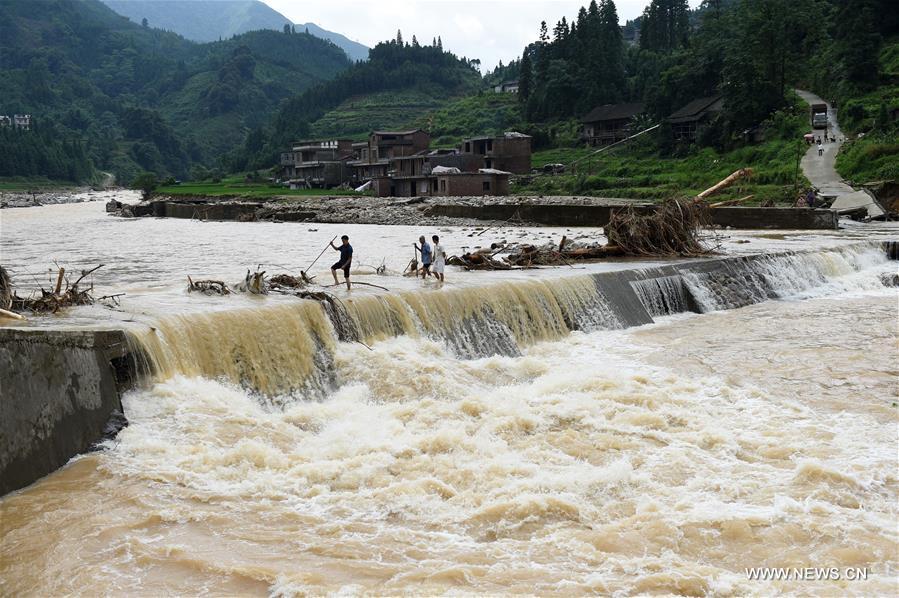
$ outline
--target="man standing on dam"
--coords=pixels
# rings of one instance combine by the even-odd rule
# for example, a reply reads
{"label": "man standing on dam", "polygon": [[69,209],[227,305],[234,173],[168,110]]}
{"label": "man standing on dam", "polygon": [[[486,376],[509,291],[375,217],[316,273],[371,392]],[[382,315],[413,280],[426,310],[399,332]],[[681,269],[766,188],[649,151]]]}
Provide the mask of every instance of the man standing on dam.
{"label": "man standing on dam", "polygon": [[348,291],[351,288],[350,271],[352,261],[353,249],[349,242],[349,237],[344,234],[341,238],[342,242],[340,246],[335,246],[332,240],[330,245],[334,249],[340,252],[340,259],[331,268],[332,273],[336,286],[339,282],[336,273],[338,269],[343,269],[345,281]]}

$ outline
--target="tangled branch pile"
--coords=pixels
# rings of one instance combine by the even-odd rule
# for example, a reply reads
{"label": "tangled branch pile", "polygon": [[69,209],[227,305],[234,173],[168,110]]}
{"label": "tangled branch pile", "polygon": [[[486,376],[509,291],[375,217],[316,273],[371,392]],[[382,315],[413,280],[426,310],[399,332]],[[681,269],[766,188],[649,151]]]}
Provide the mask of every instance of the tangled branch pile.
{"label": "tangled branch pile", "polygon": [[567,243],[567,238],[563,237],[562,242],[557,246],[553,244],[547,244],[542,246],[528,245],[522,246],[518,252],[511,254],[505,258],[512,265],[528,268],[539,266],[548,266],[569,265],[574,261],[592,259],[598,259],[623,254],[619,248],[611,245],[602,246],[597,243],[587,245],[573,246]]}
{"label": "tangled branch pile", "polygon": [[623,254],[633,256],[652,256],[669,255],[692,256],[707,254],[710,250],[700,241],[700,230],[709,226],[710,220],[707,207],[704,203],[691,200],[678,200],[670,199],[662,203],[653,211],[646,213],[639,213],[630,206],[613,211],[609,222],[605,229],[609,244],[618,248]]}
{"label": "tangled branch pile", "polygon": [[306,286],[306,282],[302,278],[293,276],[288,274],[279,274],[271,277],[268,281],[270,288],[274,290],[285,289],[293,289]]}
{"label": "tangled branch pile", "polygon": [[207,295],[227,295],[231,292],[228,287],[223,281],[211,280],[203,280],[193,281],[189,275],[188,277],[188,293],[197,292]]}
{"label": "tangled branch pile", "polygon": [[19,297],[12,289],[8,274],[4,271],[2,276],[4,289],[3,294],[10,310],[17,313],[28,311],[35,313],[57,313],[60,309],[72,306],[85,305],[90,305],[94,303],[93,293],[93,282],[88,288],[81,290],[79,286],[83,279],[103,266],[102,264],[88,270],[82,270],[79,277],[74,283],[70,283],[65,274],[65,268],[60,267],[57,272],[56,284],[53,292],[40,288],[40,296],[31,295],[25,298]]}
{"label": "tangled branch pile", "polygon": [[480,252],[474,252],[472,253],[466,253],[461,256],[452,256],[447,259],[447,264],[464,267],[467,270],[508,270],[512,269],[512,265],[494,258],[492,254]]}

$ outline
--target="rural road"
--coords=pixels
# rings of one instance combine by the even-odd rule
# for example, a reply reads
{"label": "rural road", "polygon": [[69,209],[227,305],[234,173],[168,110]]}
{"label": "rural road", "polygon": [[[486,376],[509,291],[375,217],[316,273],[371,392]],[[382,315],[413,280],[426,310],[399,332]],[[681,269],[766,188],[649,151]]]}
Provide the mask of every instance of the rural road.
{"label": "rural road", "polygon": [[[829,124],[827,129],[830,136],[837,139],[836,143],[823,143],[824,156],[818,156],[817,145],[813,143],[801,160],[801,166],[805,176],[818,191],[819,195],[834,197],[854,192],[853,188],[849,186],[835,170],[835,160],[840,147],[843,136],[838,124],[836,112],[827,102],[811,92],[796,89],[796,91],[808,104],[817,103],[827,103]],[[812,130],[816,137],[823,135],[823,129]]]}

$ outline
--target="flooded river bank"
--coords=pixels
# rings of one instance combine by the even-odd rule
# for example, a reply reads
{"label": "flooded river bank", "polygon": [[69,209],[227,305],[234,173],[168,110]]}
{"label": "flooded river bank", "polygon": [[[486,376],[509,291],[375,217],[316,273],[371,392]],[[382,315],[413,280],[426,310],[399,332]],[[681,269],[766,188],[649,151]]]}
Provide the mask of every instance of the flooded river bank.
{"label": "flooded river bank", "polygon": [[[54,258],[77,267],[107,263],[96,284],[128,293],[120,313],[90,307],[60,322],[77,325],[96,317],[156,326],[170,350],[149,347],[170,364],[153,381],[123,396],[130,425],[101,452],[85,455],[28,488],[0,499],[0,594],[277,595],[443,593],[763,595],[775,594],[892,595],[897,580],[897,290],[879,284],[880,275],[897,269],[870,240],[896,237],[895,229],[858,229],[826,235],[730,233],[723,245],[730,252],[830,249],[794,259],[770,260],[742,273],[735,291],[698,275],[682,283],[703,314],[675,313],[682,287],[641,287],[637,296],[656,323],[622,330],[588,275],[636,266],[628,262],[595,264],[584,269],[465,274],[451,269],[443,289],[399,277],[377,278],[395,293],[341,292],[367,344],[340,342],[325,318],[315,334],[327,347],[304,342],[301,333],[320,317],[279,299],[235,298],[227,315],[218,299],[187,297],[182,278],[193,271],[232,281],[257,262],[309,263],[332,235],[345,229],[369,261],[400,271],[410,257],[397,252],[420,234],[415,228],[105,219],[78,205],[28,209],[29,216],[3,214],[3,262],[23,272]],[[266,382],[309,367],[319,353],[329,356],[325,392],[262,393]],[[755,567],[859,568],[868,579],[752,580],[746,570]],[[247,370],[230,375],[227,347],[237,347],[258,382],[240,385]],[[468,228],[436,231],[455,247],[477,242]],[[565,230],[538,229],[521,233],[558,238]],[[466,312],[475,297],[486,307]]]}

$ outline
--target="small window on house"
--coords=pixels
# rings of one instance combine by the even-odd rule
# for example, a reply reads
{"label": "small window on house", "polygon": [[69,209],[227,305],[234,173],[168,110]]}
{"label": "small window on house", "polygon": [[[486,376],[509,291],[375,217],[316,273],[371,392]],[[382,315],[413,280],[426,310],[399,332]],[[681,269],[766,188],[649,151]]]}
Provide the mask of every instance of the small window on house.
{"label": "small window on house", "polygon": [[440,190],[441,192],[445,192],[446,190],[446,180],[444,179],[445,180],[440,180]]}
{"label": "small window on house", "polygon": [[486,143],[486,151],[490,152],[493,149],[492,144],[492,140],[488,140]]}
{"label": "small window on house", "polygon": [[483,184],[483,191],[490,191],[490,182],[488,181],[484,181]]}

